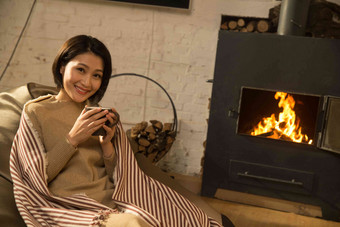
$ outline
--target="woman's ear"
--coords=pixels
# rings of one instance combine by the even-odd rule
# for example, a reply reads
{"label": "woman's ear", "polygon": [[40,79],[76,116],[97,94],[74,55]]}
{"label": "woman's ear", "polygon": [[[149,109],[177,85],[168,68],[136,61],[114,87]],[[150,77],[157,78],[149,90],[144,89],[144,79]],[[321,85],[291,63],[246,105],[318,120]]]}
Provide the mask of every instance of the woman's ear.
{"label": "woman's ear", "polygon": [[60,74],[63,75],[64,75],[65,70],[65,66],[61,66],[59,72],[60,70]]}

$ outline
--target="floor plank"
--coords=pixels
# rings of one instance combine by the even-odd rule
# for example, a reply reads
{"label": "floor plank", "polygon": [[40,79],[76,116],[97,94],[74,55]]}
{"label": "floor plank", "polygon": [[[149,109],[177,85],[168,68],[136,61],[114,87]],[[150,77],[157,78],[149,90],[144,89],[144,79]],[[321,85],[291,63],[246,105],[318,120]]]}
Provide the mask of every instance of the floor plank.
{"label": "floor plank", "polygon": [[[236,227],[340,227],[340,223],[326,220],[319,218],[302,215],[291,212],[287,212],[256,206],[256,200],[251,201],[254,204],[246,204],[244,199],[242,203],[214,198],[202,197],[208,204],[216,210],[225,215],[233,222]],[[185,188],[196,194],[200,194],[201,182],[201,178],[199,177],[188,176],[172,173],[170,175]],[[265,197],[261,197],[261,199],[266,199]],[[283,206],[287,206],[286,202]],[[262,200],[262,204],[265,204]]]}
{"label": "floor plank", "polygon": [[236,227],[274,227],[272,226],[279,227],[340,227],[340,223],[336,222],[329,221],[317,218],[310,217],[269,209],[225,201],[218,199],[204,197],[202,198],[216,210],[225,215],[233,222]]}

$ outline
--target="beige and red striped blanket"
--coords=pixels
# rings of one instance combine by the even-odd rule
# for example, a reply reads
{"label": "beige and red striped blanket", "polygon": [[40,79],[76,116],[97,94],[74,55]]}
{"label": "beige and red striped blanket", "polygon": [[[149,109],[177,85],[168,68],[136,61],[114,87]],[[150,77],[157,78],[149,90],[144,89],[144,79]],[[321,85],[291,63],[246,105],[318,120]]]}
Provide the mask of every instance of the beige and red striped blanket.
{"label": "beige and red striped blanket", "polygon": [[46,171],[45,173],[46,164],[44,147],[26,114],[23,112],[21,117],[19,129],[14,139],[10,159],[10,169],[13,182],[15,200],[18,209],[27,226],[83,226],[100,225],[102,220],[110,214],[125,211],[133,212],[141,217],[152,226],[167,227],[178,227],[193,226],[197,227],[214,226],[221,226],[214,220],[208,217],[204,212],[178,193],[161,183],[146,175],[138,166],[125,133],[122,128],[121,124],[119,124],[115,140],[115,146],[118,163],[114,173],[114,178],[116,182],[116,186],[112,198],[118,205],[119,209],[111,209],[91,199],[85,195],[74,195],[70,197],[58,197],[51,194],[48,189]]}

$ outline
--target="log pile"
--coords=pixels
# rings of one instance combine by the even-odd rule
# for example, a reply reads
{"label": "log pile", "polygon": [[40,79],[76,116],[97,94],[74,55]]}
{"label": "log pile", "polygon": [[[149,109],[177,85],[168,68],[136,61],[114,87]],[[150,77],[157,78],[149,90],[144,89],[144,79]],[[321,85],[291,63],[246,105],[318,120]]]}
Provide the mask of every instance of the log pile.
{"label": "log pile", "polygon": [[271,32],[273,31],[273,27],[271,21],[266,19],[252,18],[248,18],[224,17],[224,21],[221,25],[221,30],[227,30],[237,32],[257,32],[262,33]]}
{"label": "log pile", "polygon": [[172,130],[172,123],[163,123],[157,120],[150,120],[150,126],[147,121],[143,121],[137,124],[129,131],[130,135],[128,136],[138,144],[138,148],[136,152],[141,153],[144,155],[154,163],[158,162],[170,149],[174,141],[176,136],[176,132]]}

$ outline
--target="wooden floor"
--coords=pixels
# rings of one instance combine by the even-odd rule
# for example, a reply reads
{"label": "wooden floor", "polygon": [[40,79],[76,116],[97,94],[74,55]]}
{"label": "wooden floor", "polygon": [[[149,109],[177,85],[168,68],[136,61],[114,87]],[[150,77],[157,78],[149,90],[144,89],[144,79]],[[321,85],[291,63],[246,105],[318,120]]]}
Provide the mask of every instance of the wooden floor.
{"label": "wooden floor", "polygon": [[247,205],[231,202],[210,198],[205,198],[204,196],[204,200],[212,206],[216,210],[225,215],[233,222],[236,227],[339,227],[340,223],[336,222],[329,221],[317,218],[309,217],[286,212],[279,211]]}
{"label": "wooden floor", "polygon": [[[216,210],[225,215],[233,222],[236,227],[340,227],[340,222],[328,221],[320,218],[301,215],[293,213],[288,211],[286,212],[245,204],[234,202],[213,198],[202,197],[208,204]],[[197,177],[193,177],[176,174],[169,174],[172,176],[183,186],[188,189],[194,193],[199,194],[201,186],[201,180]]]}

